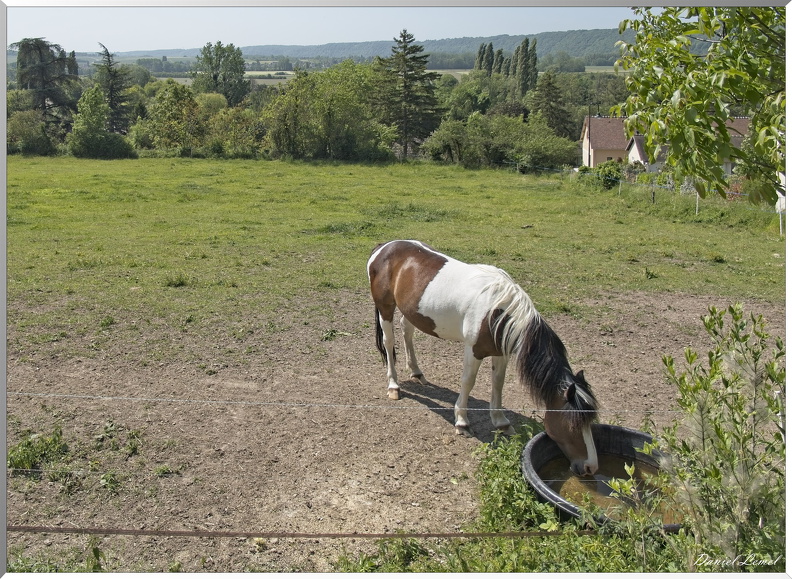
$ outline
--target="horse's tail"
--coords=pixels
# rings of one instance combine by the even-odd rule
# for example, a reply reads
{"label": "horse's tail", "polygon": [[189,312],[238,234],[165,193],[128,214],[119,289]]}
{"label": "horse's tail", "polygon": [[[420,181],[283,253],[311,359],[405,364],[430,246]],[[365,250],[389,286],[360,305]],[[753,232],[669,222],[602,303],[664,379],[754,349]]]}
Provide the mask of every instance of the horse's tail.
{"label": "horse's tail", "polygon": [[[387,363],[387,354],[384,343],[384,333],[381,324],[380,317],[380,313],[377,307],[375,305],[375,334],[376,346],[381,355],[384,365],[388,364]],[[395,358],[395,351],[394,356]]]}

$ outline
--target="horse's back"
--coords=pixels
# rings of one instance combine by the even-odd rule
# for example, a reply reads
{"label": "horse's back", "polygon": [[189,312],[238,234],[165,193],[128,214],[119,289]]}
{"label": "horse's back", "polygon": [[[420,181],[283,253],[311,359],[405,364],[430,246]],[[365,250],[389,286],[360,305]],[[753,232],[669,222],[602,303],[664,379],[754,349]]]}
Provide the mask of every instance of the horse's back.
{"label": "horse's back", "polygon": [[407,319],[425,333],[453,341],[471,342],[477,339],[483,320],[488,317],[494,305],[484,289],[502,280],[509,279],[507,274],[494,266],[469,264],[447,256],[420,242],[403,240],[399,240],[380,245],[374,250],[368,264],[368,271],[375,303],[387,319],[391,319],[394,308],[398,308]]}

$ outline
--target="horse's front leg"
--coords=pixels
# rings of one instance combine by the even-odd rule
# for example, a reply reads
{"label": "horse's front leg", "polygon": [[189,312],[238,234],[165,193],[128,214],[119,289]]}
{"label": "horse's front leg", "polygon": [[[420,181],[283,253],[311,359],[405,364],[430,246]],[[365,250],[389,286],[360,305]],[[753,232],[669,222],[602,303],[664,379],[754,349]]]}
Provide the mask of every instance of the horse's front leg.
{"label": "horse's front leg", "polygon": [[493,426],[497,429],[508,435],[512,435],[516,432],[506,417],[502,408],[502,391],[505,379],[505,376],[508,365],[508,358],[504,356],[492,356],[492,386],[490,406],[490,415]]}
{"label": "horse's front leg", "polygon": [[467,416],[468,402],[469,395],[475,383],[476,377],[482,361],[474,356],[473,351],[471,346],[465,345],[464,363],[460,393],[456,402],[454,410],[455,416],[455,426],[457,434],[465,436],[471,436],[472,434]]}
{"label": "horse's front leg", "polygon": [[418,365],[414,347],[413,339],[415,327],[406,317],[402,317],[402,325],[406,357],[407,367],[411,374],[411,378],[416,379],[423,385],[429,384]]}

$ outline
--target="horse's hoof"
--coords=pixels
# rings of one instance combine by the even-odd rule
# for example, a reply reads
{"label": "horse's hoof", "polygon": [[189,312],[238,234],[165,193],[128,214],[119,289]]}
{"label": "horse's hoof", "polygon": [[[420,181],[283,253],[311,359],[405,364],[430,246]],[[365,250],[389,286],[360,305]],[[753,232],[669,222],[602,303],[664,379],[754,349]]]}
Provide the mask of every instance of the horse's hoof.
{"label": "horse's hoof", "polygon": [[388,389],[388,398],[392,400],[400,400],[400,391],[399,389],[391,388],[392,389]]}
{"label": "horse's hoof", "polygon": [[472,437],[473,435],[469,425],[456,425],[455,428],[457,434],[468,438]]}
{"label": "horse's hoof", "polygon": [[412,380],[420,382],[420,384],[425,385],[429,385],[430,383],[429,382],[422,373],[420,374],[412,375],[411,378]]}
{"label": "horse's hoof", "polygon": [[516,434],[516,432],[512,425],[509,424],[509,425],[498,427],[498,431],[502,434],[508,436],[512,436]]}

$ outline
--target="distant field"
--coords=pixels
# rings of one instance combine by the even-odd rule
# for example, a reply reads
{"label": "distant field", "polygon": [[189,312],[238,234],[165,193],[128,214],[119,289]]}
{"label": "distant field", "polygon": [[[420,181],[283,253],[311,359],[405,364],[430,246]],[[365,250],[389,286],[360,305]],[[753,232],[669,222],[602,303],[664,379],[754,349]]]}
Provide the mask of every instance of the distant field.
{"label": "distant field", "polygon": [[627,72],[622,69],[616,70],[613,65],[608,65],[604,66],[586,66],[585,72],[590,73],[610,73],[627,74]]}

